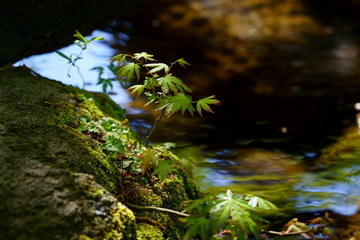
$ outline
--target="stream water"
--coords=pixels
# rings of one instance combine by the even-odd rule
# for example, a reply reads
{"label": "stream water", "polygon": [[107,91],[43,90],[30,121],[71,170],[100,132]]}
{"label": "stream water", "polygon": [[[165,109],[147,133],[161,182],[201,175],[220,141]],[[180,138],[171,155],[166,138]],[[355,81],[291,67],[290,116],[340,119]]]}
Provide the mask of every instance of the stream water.
{"label": "stream water", "polygon": [[[300,212],[318,212],[330,210],[343,215],[351,215],[357,212],[360,201],[360,139],[359,133],[360,89],[360,47],[359,36],[351,24],[327,27],[325,32],[317,34],[302,33],[299,38],[299,30],[290,30],[285,28],[281,39],[260,37],[265,28],[254,11],[243,9],[241,14],[251,16],[247,22],[241,22],[232,9],[226,9],[226,4],[220,11],[218,7],[202,1],[196,1],[195,9],[201,8],[203,14],[211,12],[214,18],[224,15],[221,11],[230,11],[228,22],[220,32],[206,16],[188,19],[181,9],[175,9],[177,22],[165,21],[163,16],[148,18],[144,15],[142,21],[136,19],[133,23],[121,21],[115,22],[105,31],[94,31],[93,36],[104,36],[107,42],[90,46],[86,56],[78,63],[87,84],[84,89],[101,92],[101,86],[96,85],[97,72],[88,70],[94,66],[106,66],[106,60],[118,51],[147,51],[154,54],[161,61],[167,62],[183,57],[193,65],[185,71],[177,70],[176,74],[188,82],[198,96],[215,94],[222,104],[214,108],[216,115],[208,114],[203,118],[175,117],[161,121],[150,141],[157,142],[169,141],[177,143],[176,152],[194,163],[194,176],[204,192],[217,192],[229,189],[237,193],[250,193],[265,197],[285,209]],[[25,64],[44,76],[82,87],[82,82],[73,68],[70,80],[66,75],[68,68],[66,61],[54,53],[27,58],[15,64]],[[114,86],[112,97],[119,104],[128,109],[128,115],[135,129],[145,137],[158,114],[142,107],[142,101],[134,101],[118,86]],[[79,51],[74,45],[60,50],[68,54]],[[227,26],[233,27],[225,33],[223,29]],[[217,26],[225,23],[217,19]]]}

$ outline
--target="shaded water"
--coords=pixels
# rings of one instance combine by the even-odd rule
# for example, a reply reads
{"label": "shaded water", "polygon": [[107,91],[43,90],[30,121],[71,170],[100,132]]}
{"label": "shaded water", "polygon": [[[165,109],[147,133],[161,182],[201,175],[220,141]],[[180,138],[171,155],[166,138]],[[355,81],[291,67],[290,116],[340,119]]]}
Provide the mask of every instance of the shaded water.
{"label": "shaded water", "polygon": [[[249,192],[263,196],[283,206],[290,206],[301,212],[331,210],[341,214],[353,214],[358,211],[360,187],[356,150],[360,144],[342,151],[354,156],[349,160],[338,155],[342,144],[349,144],[347,139],[340,138],[350,128],[355,135],[351,141],[357,138],[357,129],[351,127],[357,124],[357,103],[360,99],[359,37],[358,28],[354,22],[343,22],[335,20],[336,24],[323,25],[313,19],[299,1],[193,1],[185,8],[180,4],[173,4],[159,12],[155,10],[149,14],[144,13],[141,19],[135,19],[135,30],[124,51],[145,50],[155,54],[162,61],[170,61],[182,56],[194,65],[186,72],[176,73],[189,83],[199,96],[214,93],[223,104],[215,109],[216,113],[203,119],[164,120],[151,139],[156,142],[165,140],[178,142],[178,152],[193,160],[199,168],[195,172],[201,178],[199,182],[205,191],[216,192],[229,188],[235,192],[245,193]],[[325,160],[323,156],[332,151],[332,156]],[[155,118],[148,115],[149,123]],[[329,165],[329,161],[337,162]]]}
{"label": "shaded water", "polygon": [[[214,109],[217,114],[199,118],[175,117],[161,121],[152,138],[153,142],[174,141],[178,146],[176,152],[192,161],[195,166],[195,176],[204,191],[216,192],[228,189],[240,193],[251,193],[266,197],[282,207],[295,208],[299,211],[321,211],[329,209],[342,214],[354,214],[359,204],[360,186],[358,156],[359,140],[356,115],[358,111],[356,103],[360,101],[359,39],[353,25],[321,26],[310,18],[301,6],[268,4],[261,8],[253,3],[263,1],[243,1],[241,6],[232,1],[193,1],[190,5],[172,4],[165,6],[148,8],[141,18],[115,22],[105,30],[113,34],[108,44],[127,53],[146,51],[154,54],[162,62],[170,62],[182,56],[193,65],[186,71],[176,69],[174,74],[190,84],[198,96],[215,94],[223,103]],[[141,109],[142,101],[129,102],[125,93],[112,96],[118,103],[126,106],[133,125],[140,134],[146,135],[157,114],[148,109]],[[101,57],[96,51],[93,66],[84,60],[83,70],[103,64],[115,51],[100,49]],[[50,69],[46,62],[39,62],[34,70],[50,78],[63,79],[51,73],[42,72],[41,68]],[[87,81],[93,79],[93,83],[86,86],[88,90],[102,89],[94,87],[96,76],[86,76]],[[62,75],[66,78],[67,66],[64,67]],[[58,62],[64,60],[54,60],[58,69]],[[115,96],[126,96],[120,99]]]}

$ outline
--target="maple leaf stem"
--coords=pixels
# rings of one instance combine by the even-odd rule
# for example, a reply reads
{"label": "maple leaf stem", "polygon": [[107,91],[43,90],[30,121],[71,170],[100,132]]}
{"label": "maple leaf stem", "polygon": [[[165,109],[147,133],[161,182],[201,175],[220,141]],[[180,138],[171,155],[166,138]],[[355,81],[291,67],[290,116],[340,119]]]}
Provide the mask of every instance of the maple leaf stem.
{"label": "maple leaf stem", "polygon": [[164,114],[166,108],[163,108],[160,115],[156,118],[155,122],[150,131],[145,140],[145,146],[148,147],[148,145],[149,139],[153,132],[156,127],[157,123],[160,121]]}

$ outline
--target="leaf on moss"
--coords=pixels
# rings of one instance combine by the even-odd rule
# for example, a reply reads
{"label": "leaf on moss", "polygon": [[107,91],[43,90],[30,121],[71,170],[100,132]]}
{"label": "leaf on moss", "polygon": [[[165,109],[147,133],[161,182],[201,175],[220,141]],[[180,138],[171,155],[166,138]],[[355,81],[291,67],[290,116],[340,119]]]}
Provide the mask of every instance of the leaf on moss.
{"label": "leaf on moss", "polygon": [[172,173],[173,169],[173,165],[167,161],[165,160],[159,160],[156,167],[155,168],[154,173],[159,175],[159,178],[162,183],[168,176],[168,175]]}
{"label": "leaf on moss", "polygon": [[142,162],[141,162],[140,166],[142,170],[142,173],[143,175],[149,171],[152,167],[155,162],[156,164],[157,159],[156,158],[155,153],[153,149],[148,149],[144,154],[142,158]]}

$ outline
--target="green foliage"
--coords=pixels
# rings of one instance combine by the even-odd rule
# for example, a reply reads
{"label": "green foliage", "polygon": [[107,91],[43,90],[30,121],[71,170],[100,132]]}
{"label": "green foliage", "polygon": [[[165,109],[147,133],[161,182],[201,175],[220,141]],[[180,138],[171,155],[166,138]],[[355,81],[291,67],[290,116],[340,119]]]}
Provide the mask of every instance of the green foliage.
{"label": "green foliage", "polygon": [[78,46],[79,46],[81,50],[80,51],[78,54],[73,53],[68,56],[65,54],[59,51],[55,51],[58,55],[67,60],[68,60],[68,64],[70,65],[68,69],[67,74],[69,78],[71,77],[70,72],[70,71],[72,67],[76,67],[79,74],[83,82],[83,88],[85,85],[85,81],[81,73],[79,68],[76,64],[76,62],[82,58],[81,56],[84,50],[86,50],[89,44],[94,41],[103,39],[103,37],[94,37],[89,40],[86,39],[81,33],[76,30],[75,29],[76,34],[75,32],[74,37],[77,39],[73,42]]}
{"label": "green foliage", "polygon": [[266,209],[264,210],[276,209],[277,207],[272,203],[260,197],[251,195],[247,195],[245,198],[245,200],[248,200],[248,204],[252,207],[255,208]]}
{"label": "green foliage", "polygon": [[142,174],[150,177],[157,176],[162,183],[175,169],[174,162],[181,160],[168,149],[175,146],[173,143],[168,143],[151,147],[146,147],[142,145],[137,141],[135,136],[128,125],[127,121],[120,122],[111,118],[103,118],[98,121],[94,121],[88,116],[82,116],[81,119],[82,125],[76,129],[98,141],[105,154],[115,163],[119,165],[123,174]]}
{"label": "green foliage", "polygon": [[80,120],[82,124],[76,129],[98,141],[105,154],[115,163],[119,165],[122,171],[125,172],[140,173],[141,169],[139,165],[141,160],[138,156],[140,152],[141,146],[136,140],[136,136],[135,135],[130,128],[127,121],[120,122],[111,118],[103,118],[98,121],[94,121],[88,116],[83,115]]}
{"label": "green foliage", "polygon": [[237,239],[247,239],[248,235],[251,234],[257,239],[259,239],[258,229],[257,228],[258,222],[266,222],[256,212],[257,210],[264,209],[263,210],[276,209],[275,205],[259,197],[251,196],[234,195],[229,189],[226,193],[222,193],[215,196],[209,196],[194,202],[187,210],[194,214],[186,220],[190,226],[185,236],[185,239],[191,239],[196,236],[200,237],[200,239],[219,239],[219,236],[225,232],[230,233],[236,233]]}
{"label": "green foliage", "polygon": [[192,98],[189,94],[191,90],[183,81],[172,74],[171,71],[172,67],[176,64],[185,67],[190,64],[183,59],[179,59],[169,65],[163,63],[159,63],[153,58],[154,56],[145,52],[141,52],[133,55],[125,54],[120,54],[111,58],[111,62],[115,62],[118,68],[117,77],[121,82],[131,82],[135,79],[140,80],[141,76],[141,71],[144,71],[143,75],[145,76],[142,84],[138,84],[134,85],[129,88],[131,94],[138,96],[143,94],[147,97],[148,101],[146,105],[153,103],[156,104],[155,109],[164,111],[166,116],[168,117],[177,112],[183,113],[188,112],[193,116],[195,112],[196,112],[202,116],[202,111],[213,112],[210,106],[220,102],[213,95],[194,102]]}
{"label": "green foliage", "polygon": [[168,149],[174,145],[171,143],[165,143],[164,145],[160,145],[151,147],[146,147],[143,153],[142,161],[140,165],[142,169],[143,174],[147,173],[151,171],[158,176],[161,182],[163,182],[175,169],[174,162],[179,161],[179,158]]}
{"label": "green foliage", "polygon": [[173,166],[171,162],[168,160],[160,160],[162,161],[158,161],[158,163],[155,169],[154,168],[154,172],[156,175],[157,173],[161,182],[162,182],[167,178],[169,174],[171,174],[173,170]]}

